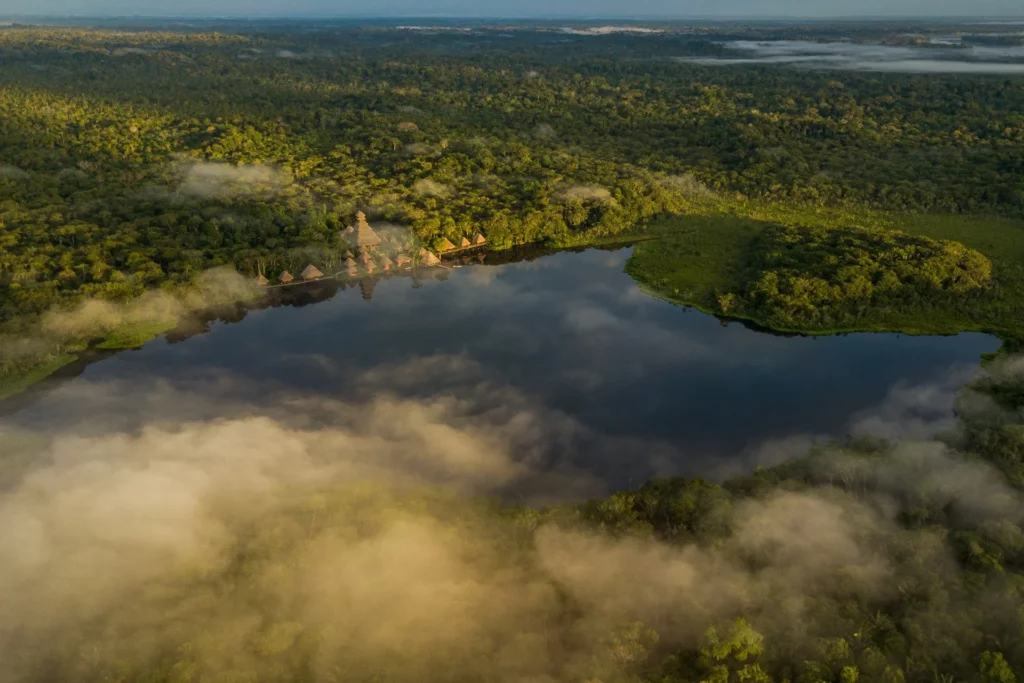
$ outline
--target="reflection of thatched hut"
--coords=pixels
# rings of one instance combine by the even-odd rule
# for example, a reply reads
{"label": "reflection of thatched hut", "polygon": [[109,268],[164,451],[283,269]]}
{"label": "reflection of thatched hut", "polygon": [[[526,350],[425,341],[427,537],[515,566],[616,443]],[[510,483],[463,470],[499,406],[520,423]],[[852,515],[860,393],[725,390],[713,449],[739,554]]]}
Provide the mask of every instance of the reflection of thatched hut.
{"label": "reflection of thatched hut", "polygon": [[283,284],[287,284],[293,282],[294,278],[288,271],[283,271],[279,276],[278,280]]}
{"label": "reflection of thatched hut", "polygon": [[261,272],[255,279],[255,283],[257,286],[264,287],[269,285],[269,281]]}
{"label": "reflection of thatched hut", "polygon": [[471,245],[470,241],[464,236],[461,240],[459,245],[461,249],[469,248]]}
{"label": "reflection of thatched hut", "polygon": [[441,263],[440,259],[434,254],[426,249],[422,249],[420,252],[419,257],[421,263],[428,266],[435,266]]}
{"label": "reflection of thatched hut", "polygon": [[477,246],[481,246],[485,244],[486,240],[481,233],[477,233],[474,238],[473,243]]}
{"label": "reflection of thatched hut", "polygon": [[359,286],[361,291],[361,295],[364,300],[368,301],[372,300],[373,292],[378,281],[376,278],[360,279]]}
{"label": "reflection of thatched hut", "polygon": [[403,253],[396,256],[396,264],[398,268],[407,268],[412,262],[412,260],[407,254]]}
{"label": "reflection of thatched hut", "polygon": [[304,280],[313,280],[318,279],[323,277],[325,275],[321,271],[311,264],[310,264],[301,272],[300,277]]}
{"label": "reflection of thatched hut", "polygon": [[441,243],[439,251],[443,252],[450,251],[455,249],[455,245],[449,240],[446,237]]}

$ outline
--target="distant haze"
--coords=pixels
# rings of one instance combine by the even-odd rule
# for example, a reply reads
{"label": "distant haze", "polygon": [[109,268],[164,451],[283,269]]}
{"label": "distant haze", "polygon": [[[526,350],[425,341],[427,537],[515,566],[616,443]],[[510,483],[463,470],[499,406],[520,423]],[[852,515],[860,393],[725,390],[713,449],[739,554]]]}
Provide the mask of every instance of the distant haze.
{"label": "distant haze", "polygon": [[0,3],[0,12],[10,15],[126,15],[152,16],[189,15],[216,16],[262,16],[373,17],[406,16],[579,18],[618,17],[622,18],[725,17],[737,18],[844,17],[902,16],[907,17],[995,17],[1024,16],[1024,3],[1019,0],[866,0],[856,3],[834,0],[722,0],[714,3],[686,0],[376,0],[369,2],[349,0],[181,0],[170,4],[161,0],[6,0]]}

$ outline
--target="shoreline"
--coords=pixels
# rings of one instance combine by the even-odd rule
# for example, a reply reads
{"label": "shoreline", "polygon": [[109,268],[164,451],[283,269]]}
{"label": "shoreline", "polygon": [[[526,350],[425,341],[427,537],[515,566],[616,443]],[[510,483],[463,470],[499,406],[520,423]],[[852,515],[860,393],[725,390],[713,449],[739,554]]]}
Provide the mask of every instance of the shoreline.
{"label": "shoreline", "polygon": [[[341,289],[379,280],[400,277],[435,279],[435,275],[446,277],[454,268],[451,263],[436,266],[389,271],[353,277],[341,272],[314,279],[261,287],[252,297],[222,302],[197,310],[187,312],[171,324],[159,323],[146,326],[114,330],[102,338],[91,340],[85,348],[61,355],[57,361],[49,360],[8,379],[0,390],[0,417],[17,412],[68,380],[78,376],[90,365],[126,351],[137,349],[161,337],[177,342],[206,332],[212,322],[239,322],[251,311],[272,307],[291,305],[302,306],[327,300]],[[910,336],[953,336],[965,332],[990,334],[1004,343],[998,354],[1009,352],[1013,347],[1004,331],[981,328],[930,330],[871,327],[824,330],[784,329],[767,325],[753,317],[724,315],[696,302],[667,295],[630,272],[628,261],[624,272],[630,276],[638,288],[647,295],[675,306],[682,306],[716,318],[724,324],[739,323],[759,333],[785,337],[811,337],[853,334],[902,334]],[[628,239],[608,239],[586,244],[571,245],[552,248],[537,244],[518,245],[509,249],[484,251],[484,261],[473,259],[476,265],[499,265],[532,260],[564,252],[577,253],[592,249],[615,250],[663,238],[658,233],[629,235]]]}

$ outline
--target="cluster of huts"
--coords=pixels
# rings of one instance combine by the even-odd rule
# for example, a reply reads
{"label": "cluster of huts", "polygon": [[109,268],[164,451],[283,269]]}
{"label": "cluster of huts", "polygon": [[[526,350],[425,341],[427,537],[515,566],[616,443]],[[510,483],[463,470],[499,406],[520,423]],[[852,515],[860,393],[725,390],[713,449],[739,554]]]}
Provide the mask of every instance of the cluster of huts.
{"label": "cluster of huts", "polygon": [[[353,278],[378,273],[382,274],[411,269],[415,263],[430,267],[441,265],[441,259],[434,253],[424,248],[417,251],[410,249],[396,238],[381,238],[368,223],[365,214],[361,211],[356,214],[356,224],[345,229],[342,234],[352,249],[345,254],[343,274]],[[472,241],[464,236],[457,248],[448,238],[442,242],[439,252],[448,253],[485,246],[486,240],[479,232]],[[313,281],[325,277],[324,273],[310,263],[299,275],[298,281]],[[281,285],[293,284],[297,280],[290,272],[284,271],[277,278]],[[270,282],[261,272],[255,282],[261,286],[270,286]]]}

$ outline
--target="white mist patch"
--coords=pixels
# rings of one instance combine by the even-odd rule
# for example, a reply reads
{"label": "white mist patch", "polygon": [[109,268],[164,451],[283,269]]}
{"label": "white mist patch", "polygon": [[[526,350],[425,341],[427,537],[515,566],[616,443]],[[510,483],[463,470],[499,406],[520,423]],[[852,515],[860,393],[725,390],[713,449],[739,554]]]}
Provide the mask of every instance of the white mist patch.
{"label": "white mist patch", "polygon": [[0,164],[0,178],[17,179],[24,179],[30,177],[29,173],[15,166],[6,164]]}
{"label": "white mist patch", "polygon": [[417,194],[426,197],[443,198],[449,196],[452,192],[451,188],[447,185],[431,179],[422,179],[415,182],[412,186],[412,191]]}
{"label": "white mist patch", "polygon": [[177,195],[193,198],[227,198],[243,196],[264,196],[279,193],[291,180],[284,171],[274,166],[251,164],[236,165],[218,162],[194,162],[181,164],[178,168],[180,183],[176,191]]}
{"label": "white mist patch", "polygon": [[568,34],[586,36],[601,36],[619,34],[652,35],[662,34],[664,31],[660,29],[654,29],[646,27],[630,26],[618,26],[611,25],[607,26],[585,28],[563,27],[561,31]]}
{"label": "white mist patch", "polygon": [[1009,46],[999,47],[937,44],[930,46],[893,46],[845,42],[823,43],[808,41],[738,41],[720,43],[724,47],[735,52],[737,56],[725,57],[684,57],[679,60],[709,66],[750,65],[754,64],[798,66],[808,68],[917,73],[1024,74],[1024,46]]}

